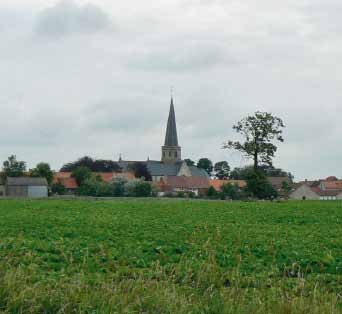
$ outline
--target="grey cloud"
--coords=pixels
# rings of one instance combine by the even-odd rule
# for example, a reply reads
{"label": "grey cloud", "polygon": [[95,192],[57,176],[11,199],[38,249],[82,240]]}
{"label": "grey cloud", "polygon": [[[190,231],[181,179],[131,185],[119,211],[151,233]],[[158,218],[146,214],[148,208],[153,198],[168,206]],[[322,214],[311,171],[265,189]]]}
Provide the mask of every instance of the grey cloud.
{"label": "grey cloud", "polygon": [[111,18],[100,8],[92,4],[77,5],[73,0],[62,0],[55,5],[42,11],[38,16],[35,28],[36,33],[44,35],[48,37],[63,37],[72,34],[90,34],[110,29],[112,26]]}
{"label": "grey cloud", "polygon": [[307,4],[302,7],[302,11],[305,15],[305,19],[311,27],[311,37],[314,38],[326,41],[330,38],[339,39],[342,28],[341,13],[342,15],[342,5],[341,1],[334,0],[330,0],[322,1],[312,0]]}
{"label": "grey cloud", "polygon": [[[327,13],[320,12],[320,7],[329,12],[340,6],[331,0],[329,9],[322,0],[312,0],[315,10],[305,7],[298,8],[295,0],[286,0],[280,3],[271,0],[259,1],[189,0],[187,7],[183,6],[183,1],[158,1],[157,13],[149,2],[124,2],[119,0],[113,5],[108,0],[104,11],[93,5],[77,5],[84,1],[62,2],[39,13],[32,8],[32,12],[0,10],[1,53],[0,64],[1,79],[0,108],[3,116],[0,161],[13,153],[33,166],[41,160],[49,161],[57,169],[64,163],[86,154],[102,158],[116,158],[121,151],[129,159],[159,158],[164,136],[169,104],[169,87],[173,84],[179,135],[184,157],[196,159],[205,155],[214,160],[228,159],[232,167],[250,163],[239,154],[222,150],[221,145],[225,139],[237,137],[231,126],[246,115],[258,110],[267,110],[283,118],[286,124],[285,143],[280,145],[275,164],[294,173],[297,179],[333,175],[342,176],[340,162],[341,150],[338,146],[341,133],[340,122],[342,97],[339,93],[342,69],[339,63],[341,44],[328,30]],[[105,30],[114,28],[107,9],[121,27],[114,42]],[[340,28],[337,19],[331,12],[335,30]],[[314,37],[310,34],[313,25],[320,36]],[[336,47],[320,53],[322,47]],[[135,9],[129,10],[129,4],[136,4]],[[63,40],[46,40],[46,38],[63,38]],[[32,26],[36,33],[32,36]]]}
{"label": "grey cloud", "polygon": [[162,113],[150,103],[148,107],[148,100],[145,96],[140,98],[127,96],[128,97],[114,98],[111,100],[99,101],[93,104],[88,105],[83,111],[83,115],[86,116],[86,125],[88,129],[91,129],[95,132],[100,133],[106,129],[112,132],[123,133],[127,134],[130,133],[145,132],[157,125],[160,120],[159,116]]}
{"label": "grey cloud", "polygon": [[227,54],[226,49],[224,45],[209,41],[202,41],[186,42],[180,39],[181,43],[173,44],[173,42],[169,43],[164,41],[154,45],[147,51],[143,51],[141,55],[130,60],[128,64],[130,68],[148,71],[173,71],[177,72],[192,71],[197,71],[203,69],[208,69],[224,63],[235,65],[239,64],[238,59],[232,57]]}

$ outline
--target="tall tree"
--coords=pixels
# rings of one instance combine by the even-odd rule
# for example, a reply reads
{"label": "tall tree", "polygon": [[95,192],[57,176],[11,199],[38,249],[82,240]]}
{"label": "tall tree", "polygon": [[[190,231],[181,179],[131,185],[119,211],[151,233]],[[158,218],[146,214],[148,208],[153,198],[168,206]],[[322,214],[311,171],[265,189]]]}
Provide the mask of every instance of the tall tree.
{"label": "tall tree", "polygon": [[3,164],[3,174],[4,178],[11,177],[17,177],[24,176],[26,169],[26,162],[22,161],[17,161],[16,157],[15,155],[11,155]]}
{"label": "tall tree", "polygon": [[254,170],[257,170],[260,162],[268,165],[272,165],[272,159],[278,147],[272,143],[276,140],[282,142],[284,141],[282,134],[282,128],[285,127],[281,119],[266,112],[256,112],[254,115],[248,116],[237,123],[233,128],[236,132],[244,136],[244,142],[234,141],[229,140],[224,144],[223,148],[228,149],[234,149],[241,152],[247,157],[253,159],[253,164]]}
{"label": "tall tree", "polygon": [[202,169],[206,171],[209,174],[207,175],[211,175],[211,174],[213,170],[213,164],[211,160],[207,158],[202,158],[198,160],[197,167]]}
{"label": "tall tree", "polygon": [[195,162],[193,160],[189,159],[184,159],[185,163],[186,161],[187,166],[191,166],[195,165]]}
{"label": "tall tree", "polygon": [[237,180],[246,180],[249,175],[254,172],[253,166],[245,166],[247,167],[239,168],[237,167],[233,169],[230,173],[230,179]]}
{"label": "tall tree", "polygon": [[72,177],[75,178],[76,181],[79,187],[80,185],[81,187],[82,183],[91,178],[91,171],[88,167],[82,166],[78,167],[72,172]]}
{"label": "tall tree", "polygon": [[146,164],[142,162],[136,162],[129,166],[129,169],[134,172],[135,177],[139,179],[143,178],[147,181],[152,181],[152,177],[148,169]]}
{"label": "tall tree", "polygon": [[42,162],[38,164],[37,164],[36,168],[32,169],[30,175],[33,177],[41,177],[46,178],[47,181],[49,185],[52,183],[53,177],[53,172],[51,169],[49,164],[47,163]]}
{"label": "tall tree", "polygon": [[86,156],[76,160],[78,161],[68,163],[64,165],[63,166],[60,170],[62,172],[71,172],[75,170],[76,168],[81,167],[86,167],[90,169],[91,171],[96,172],[121,172],[121,169],[117,162],[110,160],[97,160],[92,158],[88,156]]}
{"label": "tall tree", "polygon": [[227,179],[229,176],[230,171],[230,167],[227,161],[221,161],[216,163],[215,162],[214,168],[216,177],[222,180],[225,179]]}

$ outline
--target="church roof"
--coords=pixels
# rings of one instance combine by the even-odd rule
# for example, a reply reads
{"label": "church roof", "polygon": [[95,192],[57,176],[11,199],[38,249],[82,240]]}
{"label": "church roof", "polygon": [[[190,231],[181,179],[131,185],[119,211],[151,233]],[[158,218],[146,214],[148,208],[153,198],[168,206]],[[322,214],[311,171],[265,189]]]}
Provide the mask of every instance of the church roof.
{"label": "church roof", "polygon": [[194,177],[204,177],[209,178],[209,177],[208,173],[204,170],[200,168],[199,168],[196,166],[188,166],[191,172],[191,175]]}
{"label": "church roof", "polygon": [[[144,161],[126,161],[120,160],[119,164],[123,171],[124,172],[128,171],[129,166],[137,162],[145,164],[150,172],[151,176],[177,176],[181,168],[183,161],[178,161],[174,163],[166,163],[159,161],[152,160]],[[195,166],[188,166],[192,176],[195,177],[201,177],[210,178],[206,171]]]}
{"label": "church roof", "polygon": [[147,163],[147,167],[149,171],[152,176],[176,176],[181,168],[182,162],[170,163],[165,163],[158,161],[148,161]]}
{"label": "church roof", "polygon": [[171,101],[169,115],[168,119],[167,126],[165,141],[165,146],[178,146],[177,126],[176,125],[175,111],[174,109],[173,98],[171,98]]}

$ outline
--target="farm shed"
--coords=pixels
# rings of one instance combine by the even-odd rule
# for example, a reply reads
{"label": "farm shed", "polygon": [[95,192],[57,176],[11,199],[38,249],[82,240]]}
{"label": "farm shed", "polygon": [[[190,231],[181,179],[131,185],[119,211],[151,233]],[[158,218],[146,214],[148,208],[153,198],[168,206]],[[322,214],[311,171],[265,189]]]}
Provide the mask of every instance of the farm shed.
{"label": "farm shed", "polygon": [[6,185],[6,196],[11,197],[22,197],[39,198],[48,197],[48,184],[46,178],[18,177],[8,177]]}

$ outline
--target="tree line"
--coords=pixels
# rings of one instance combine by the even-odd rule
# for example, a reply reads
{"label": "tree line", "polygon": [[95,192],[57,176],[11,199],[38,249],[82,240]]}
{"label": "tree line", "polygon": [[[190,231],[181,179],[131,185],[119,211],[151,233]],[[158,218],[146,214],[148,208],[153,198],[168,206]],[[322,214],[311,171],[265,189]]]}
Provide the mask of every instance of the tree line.
{"label": "tree line", "polygon": [[[222,149],[236,150],[253,161],[253,165],[241,168],[237,168],[231,169],[227,161],[220,161],[214,164],[209,158],[200,158],[197,163],[190,159],[184,159],[188,166],[196,166],[207,172],[209,176],[224,179],[245,180],[247,184],[246,191],[253,197],[263,198],[274,197],[275,193],[266,177],[276,176],[279,177],[288,177],[292,182],[293,178],[292,174],[282,170],[273,166],[273,159],[277,150],[276,142],[285,142],[282,133],[285,126],[282,120],[278,117],[266,112],[256,112],[255,114],[247,116],[235,124],[232,128],[244,139],[240,141],[232,140],[227,140],[223,145]],[[75,161],[63,165],[60,171],[65,172],[72,172],[72,176],[76,179],[80,189],[80,193],[97,193],[91,191],[114,188],[105,185],[97,175],[93,176],[92,173],[101,172],[122,172],[121,168],[117,162],[110,160],[98,160],[86,156]],[[11,155],[3,164],[3,170],[1,174],[3,181],[8,177],[16,177],[28,175],[32,177],[42,177],[46,178],[49,185],[58,193],[62,192],[63,187],[59,183],[52,184],[54,173],[48,163],[42,162],[28,172],[26,170],[26,163],[23,161],[18,161],[15,155]],[[152,181],[151,176],[145,163],[141,162],[137,162],[129,166],[129,170],[133,172],[138,179],[142,178],[146,181]],[[235,195],[234,188],[229,187],[230,191],[228,194]],[[112,190],[109,194],[117,193]],[[215,194],[212,189],[210,193]],[[289,188],[284,186],[284,189]]]}

